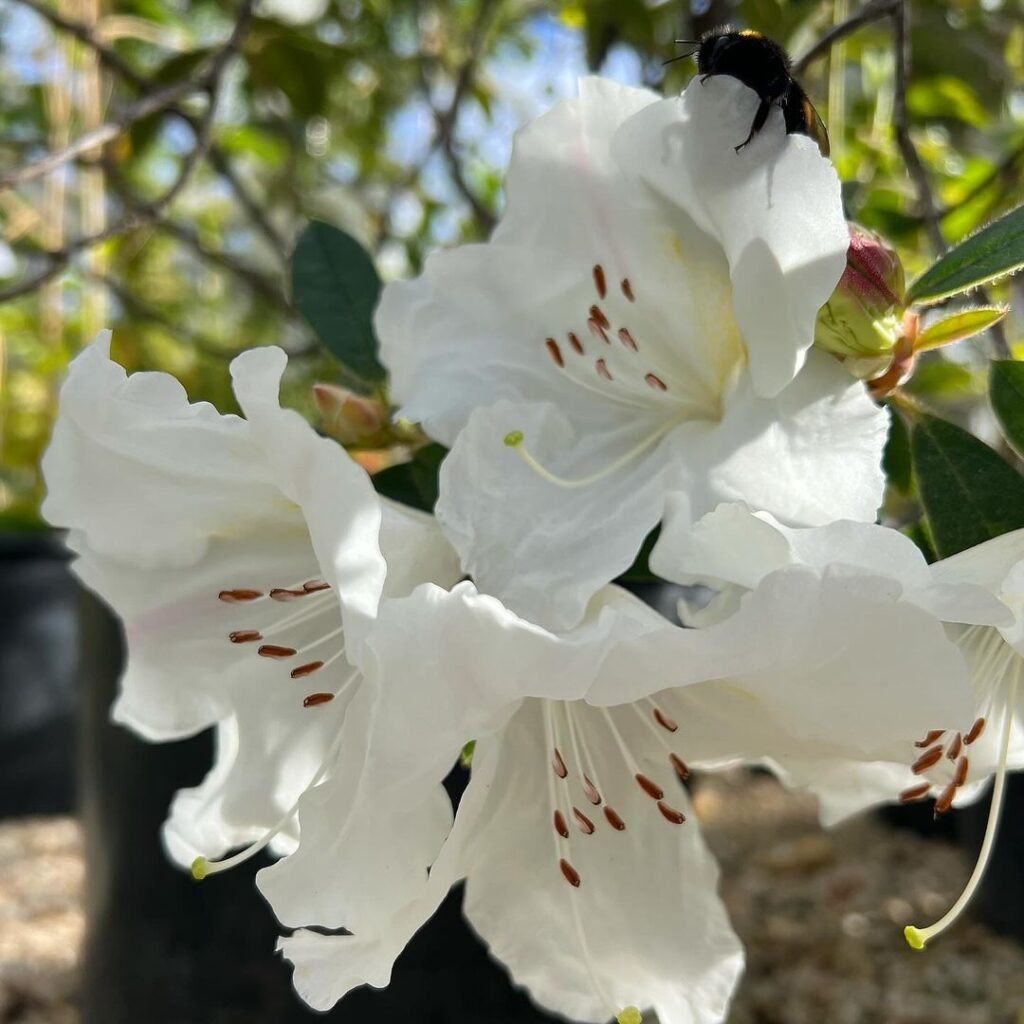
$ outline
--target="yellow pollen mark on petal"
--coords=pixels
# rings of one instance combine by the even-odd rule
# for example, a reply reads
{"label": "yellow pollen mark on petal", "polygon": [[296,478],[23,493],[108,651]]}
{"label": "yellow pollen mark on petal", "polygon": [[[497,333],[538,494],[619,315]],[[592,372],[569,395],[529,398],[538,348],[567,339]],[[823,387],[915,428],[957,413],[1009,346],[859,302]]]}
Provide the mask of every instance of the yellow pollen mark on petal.
{"label": "yellow pollen mark on petal", "polygon": [[642,1015],[638,1008],[633,1005],[622,1010],[616,1017],[617,1024],[642,1024]]}
{"label": "yellow pollen mark on petal", "polygon": [[904,936],[909,946],[913,949],[920,951],[924,950],[926,946],[926,939],[921,930],[912,925],[907,925],[904,930]]}
{"label": "yellow pollen mark on petal", "polygon": [[191,868],[192,877],[197,881],[203,880],[207,874],[208,862],[206,858],[198,855],[192,863]]}
{"label": "yellow pollen mark on petal", "polygon": [[524,433],[520,430],[515,430],[508,433],[504,439],[504,444],[508,447],[515,448],[522,444],[524,439]]}

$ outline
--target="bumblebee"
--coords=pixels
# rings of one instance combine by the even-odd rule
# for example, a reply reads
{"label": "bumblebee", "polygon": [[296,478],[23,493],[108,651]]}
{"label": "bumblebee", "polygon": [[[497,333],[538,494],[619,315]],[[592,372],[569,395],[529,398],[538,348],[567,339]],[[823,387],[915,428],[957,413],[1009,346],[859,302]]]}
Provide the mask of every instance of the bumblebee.
{"label": "bumblebee", "polygon": [[696,51],[697,65],[702,81],[717,75],[728,75],[737,79],[756,93],[760,100],[748,137],[735,148],[737,152],[749,143],[765,124],[772,106],[777,104],[783,112],[786,134],[805,134],[816,142],[822,154],[827,157],[830,151],[826,127],[801,86],[792,75],[790,57],[780,44],[758,32],[751,30],[736,31],[727,28],[712,30],[702,36]]}

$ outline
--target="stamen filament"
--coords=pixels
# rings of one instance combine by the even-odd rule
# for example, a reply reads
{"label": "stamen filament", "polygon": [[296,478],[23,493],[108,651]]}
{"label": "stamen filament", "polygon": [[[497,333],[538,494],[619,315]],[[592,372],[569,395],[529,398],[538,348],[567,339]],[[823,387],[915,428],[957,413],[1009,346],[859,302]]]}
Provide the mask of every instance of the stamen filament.
{"label": "stamen filament", "polygon": [[[210,860],[202,855],[194,859],[191,866],[191,874],[195,880],[200,881],[211,875],[217,874],[230,869],[250,859],[268,846],[295,816],[299,803],[306,792],[320,784],[333,764],[343,735],[340,721],[337,732],[323,759],[321,766],[312,779],[299,795],[291,806],[265,835],[233,855],[219,860]],[[361,674],[356,670],[347,678],[335,692],[333,696],[337,696],[344,692],[353,681]]]}
{"label": "stamen filament", "polygon": [[586,477],[573,479],[567,479],[554,474],[535,458],[526,446],[523,431],[512,431],[504,437],[505,446],[512,448],[527,465],[546,481],[565,488],[581,488],[589,486],[605,478],[628,464],[652,446],[679,423],[679,419],[672,419],[662,424],[633,448],[604,468]]}
{"label": "stamen filament", "polygon": [[922,929],[912,925],[907,925],[903,932],[907,942],[914,950],[923,950],[931,939],[942,933],[957,920],[973,896],[985,873],[994,845],[1000,819],[1006,779],[1009,748],[1020,669],[1019,665],[1010,681],[1000,744],[1000,755],[993,788],[988,820],[981,849],[973,871],[964,889],[957,900],[945,915],[932,925]]}

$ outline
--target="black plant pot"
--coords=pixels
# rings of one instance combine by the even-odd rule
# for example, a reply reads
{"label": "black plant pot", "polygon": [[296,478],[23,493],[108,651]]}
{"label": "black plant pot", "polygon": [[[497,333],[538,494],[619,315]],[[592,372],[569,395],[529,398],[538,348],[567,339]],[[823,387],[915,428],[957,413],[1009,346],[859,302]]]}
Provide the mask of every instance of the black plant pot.
{"label": "black plant pot", "polygon": [[[120,625],[98,600],[83,591],[81,601],[82,668],[81,765],[82,814],[86,832],[88,929],[82,971],[82,1024],[280,1024],[317,1018],[291,990],[291,968],[273,953],[279,927],[252,883],[258,861],[199,883],[167,861],[159,842],[159,828],[175,789],[197,783],[210,765],[212,746],[208,735],[170,745],[149,745],[108,720],[122,661]],[[531,1024],[555,1020],[535,1008],[521,991],[516,990],[463,920],[460,892],[454,893],[399,959],[388,990],[361,989],[352,993],[325,1017],[331,1021],[377,1021],[387,1024]],[[455,797],[465,784],[465,773],[457,768],[448,783]]]}
{"label": "black plant pot", "polygon": [[77,639],[77,587],[68,570],[66,553],[57,536],[43,532],[0,534],[0,622],[4,623],[0,652],[0,817],[36,814],[69,813],[74,807],[75,664]]}

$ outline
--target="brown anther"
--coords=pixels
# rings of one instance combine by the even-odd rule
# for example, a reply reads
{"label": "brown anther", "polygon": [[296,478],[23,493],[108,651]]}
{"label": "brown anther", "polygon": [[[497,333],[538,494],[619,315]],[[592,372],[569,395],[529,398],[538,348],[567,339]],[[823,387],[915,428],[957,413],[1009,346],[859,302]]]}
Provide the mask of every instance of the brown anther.
{"label": "brown anther", "polygon": [[569,831],[564,817],[561,811],[555,810],[553,817],[554,828],[557,834],[566,839],[569,839]]}
{"label": "brown anther", "polygon": [[964,738],[964,745],[970,745],[977,741],[983,732],[986,724],[986,718],[980,717],[974,723]]}
{"label": "brown anther", "polygon": [[686,819],[685,815],[664,802],[659,800],[657,804],[658,810],[667,821],[673,824],[681,824],[685,823]]}
{"label": "brown anther", "polygon": [[942,736],[944,735],[945,730],[930,730],[923,739],[915,743],[915,747],[920,748],[930,747],[934,743]]}
{"label": "brown anther", "polygon": [[606,331],[598,321],[591,317],[587,322],[588,328],[594,336],[610,345],[610,339]]}
{"label": "brown anther", "polygon": [[580,355],[584,354],[584,347],[578,336],[573,332],[568,332],[568,340],[570,345],[576,353]]}
{"label": "brown anther", "polygon": [[638,352],[638,346],[629,329],[624,327],[619,329],[618,334],[619,340],[628,348],[634,352]]}
{"label": "brown anther", "polygon": [[290,671],[290,675],[292,679],[298,679],[306,677],[312,674],[321,668],[324,663],[321,659],[297,667]]}
{"label": "brown anther", "polygon": [[596,360],[596,368],[598,375],[609,382],[613,380],[613,377],[607,367],[605,360],[603,358]]}
{"label": "brown anther", "polygon": [[943,792],[936,801],[934,807],[934,812],[936,816],[948,812],[952,806],[953,801],[957,791],[957,786],[951,783]]}
{"label": "brown anther", "polygon": [[667,392],[667,384],[659,377],[653,373],[648,373],[645,377],[645,382],[653,389],[663,392]]}
{"label": "brown anther", "polygon": [[601,309],[596,304],[591,306],[589,311],[590,317],[606,331],[610,328],[610,321]]}
{"label": "brown anther", "polygon": [[961,752],[963,744],[961,735],[958,731],[946,749],[946,755],[950,761],[956,761]]}
{"label": "brown anther", "polygon": [[623,278],[620,284],[623,295],[631,302],[635,302],[635,298],[631,284],[628,278]]}
{"label": "brown anther", "polygon": [[922,783],[903,790],[899,796],[899,801],[904,804],[916,802],[925,799],[929,794],[931,790],[931,783]]}
{"label": "brown anther", "polygon": [[269,594],[270,598],[276,601],[282,602],[286,602],[307,596],[307,591],[303,589],[273,588]]}
{"label": "brown anther", "polygon": [[548,337],[545,343],[550,355],[552,359],[559,368],[563,368],[565,364],[561,351],[555,339]]}
{"label": "brown anther", "polygon": [[969,759],[964,755],[957,763],[952,785],[958,788],[964,785],[967,779],[969,768]]}
{"label": "brown anther", "polygon": [[604,806],[604,813],[607,821],[613,828],[619,831],[624,831],[626,827],[625,823],[615,810],[610,807]]}
{"label": "brown anther", "polygon": [[284,659],[292,657],[298,652],[293,648],[271,644],[264,644],[259,647],[257,652],[259,656],[276,659]]}
{"label": "brown anther", "polygon": [[606,296],[607,292],[607,287],[605,275],[603,268],[599,263],[593,267],[593,276],[595,285],[599,298],[603,300]]}
{"label": "brown anther", "polygon": [[322,580],[311,580],[303,584],[302,589],[307,593],[313,593],[325,590],[330,589],[331,585],[327,582]]}
{"label": "brown anther", "polygon": [[595,806],[601,805],[602,797],[593,783],[587,775],[583,775],[582,782],[582,787],[589,802]]}
{"label": "brown anther", "polygon": [[220,591],[218,595],[219,600],[226,603],[240,603],[255,600],[263,596],[262,592],[250,589],[237,588],[235,589]]}
{"label": "brown anther", "polygon": [[668,731],[673,733],[677,731],[679,725],[673,719],[664,713],[661,709],[656,707],[653,711],[653,715],[658,724]]}
{"label": "brown anther", "polygon": [[592,821],[575,806],[572,809],[573,815],[578,827],[583,833],[588,835],[593,834],[595,827]]}
{"label": "brown anther", "polygon": [[240,630],[231,632],[228,635],[230,642],[237,644],[252,642],[257,641],[262,639],[262,634],[256,630]]}
{"label": "brown anther", "polygon": [[635,775],[635,779],[640,786],[648,796],[655,800],[661,800],[664,795],[663,789],[645,775],[639,773]]}
{"label": "brown anther", "polygon": [[567,882],[575,888],[579,887],[581,883],[581,878],[579,874],[566,859],[563,858],[558,862],[562,873]]}
{"label": "brown anther", "polygon": [[552,766],[557,776],[563,779],[567,777],[568,771],[563,758],[558,749],[554,747],[552,758]]}
{"label": "brown anther", "polygon": [[914,774],[920,774],[937,764],[943,755],[943,748],[940,746],[935,746],[923,754],[911,765],[911,769]]}
{"label": "brown anther", "polygon": [[333,693],[320,692],[311,694],[304,698],[303,705],[305,708],[323,705],[333,700],[335,695]]}
{"label": "brown anther", "polygon": [[674,753],[670,753],[669,760],[681,781],[686,781],[690,775],[690,771],[685,762]]}

